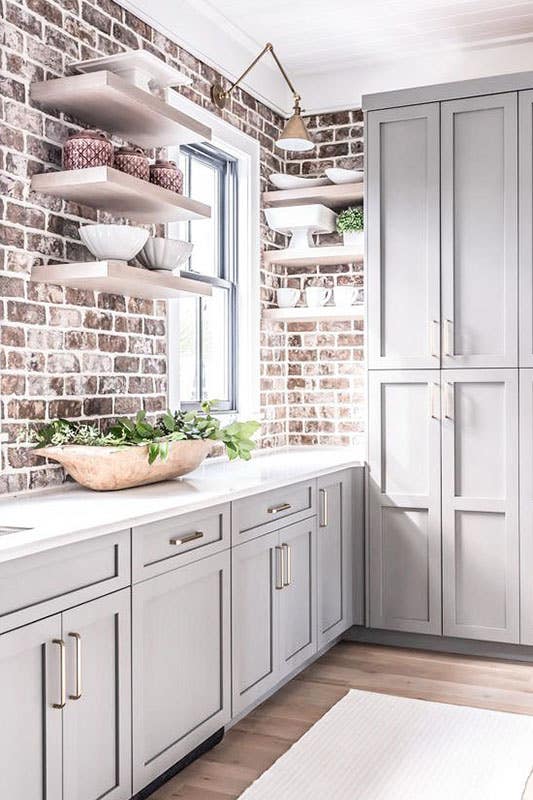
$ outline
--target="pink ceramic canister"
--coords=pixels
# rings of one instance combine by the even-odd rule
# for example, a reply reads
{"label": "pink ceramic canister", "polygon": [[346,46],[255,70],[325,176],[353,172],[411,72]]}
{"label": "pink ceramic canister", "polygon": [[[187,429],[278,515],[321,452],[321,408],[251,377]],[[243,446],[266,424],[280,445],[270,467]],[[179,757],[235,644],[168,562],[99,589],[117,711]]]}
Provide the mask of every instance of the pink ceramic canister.
{"label": "pink ceramic canister", "polygon": [[150,176],[149,160],[142,148],[136,146],[132,147],[121,147],[115,154],[114,165],[117,169],[140,179],[148,181]]}
{"label": "pink ceramic canister", "polygon": [[183,192],[183,174],[174,161],[169,161],[157,160],[154,164],[150,166],[150,182],[161,187],[180,194]]}
{"label": "pink ceramic canister", "polygon": [[71,135],[65,144],[63,150],[63,165],[66,170],[82,169],[99,166],[112,166],[114,159],[114,148],[112,143],[102,131],[86,129],[77,132]]}

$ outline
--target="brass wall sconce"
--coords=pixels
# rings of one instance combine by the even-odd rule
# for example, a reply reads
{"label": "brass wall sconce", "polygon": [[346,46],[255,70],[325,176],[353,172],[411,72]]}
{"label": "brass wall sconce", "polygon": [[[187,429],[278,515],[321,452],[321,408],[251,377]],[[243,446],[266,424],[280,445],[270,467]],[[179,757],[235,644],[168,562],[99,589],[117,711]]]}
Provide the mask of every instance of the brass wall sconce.
{"label": "brass wall sconce", "polygon": [[301,115],[300,96],[295,89],[277,56],[271,43],[267,43],[263,49],[242,74],[225,90],[220,81],[214,83],[211,89],[211,99],[217,108],[223,109],[229,96],[237,85],[241,82],[265,53],[270,52],[292,93],[294,100],[293,114],[288,120],[276,144],[280,149],[296,151],[305,151],[313,149],[315,145],[310,136]]}

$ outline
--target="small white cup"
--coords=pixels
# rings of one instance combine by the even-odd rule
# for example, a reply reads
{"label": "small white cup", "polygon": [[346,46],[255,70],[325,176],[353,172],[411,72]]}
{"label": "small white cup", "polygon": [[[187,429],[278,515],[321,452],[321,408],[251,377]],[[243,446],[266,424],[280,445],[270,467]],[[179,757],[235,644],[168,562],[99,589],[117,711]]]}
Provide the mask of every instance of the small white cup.
{"label": "small white cup", "polygon": [[285,308],[294,307],[297,303],[300,297],[300,290],[293,288],[281,288],[277,290],[277,302],[279,308]]}
{"label": "small white cup", "polygon": [[327,303],[331,296],[331,289],[325,289],[321,287],[309,287],[305,289],[307,307],[318,307],[323,306]]}
{"label": "small white cup", "polygon": [[342,307],[347,307],[352,305],[355,301],[358,291],[358,287],[346,286],[336,286],[333,291],[334,300],[335,306]]}

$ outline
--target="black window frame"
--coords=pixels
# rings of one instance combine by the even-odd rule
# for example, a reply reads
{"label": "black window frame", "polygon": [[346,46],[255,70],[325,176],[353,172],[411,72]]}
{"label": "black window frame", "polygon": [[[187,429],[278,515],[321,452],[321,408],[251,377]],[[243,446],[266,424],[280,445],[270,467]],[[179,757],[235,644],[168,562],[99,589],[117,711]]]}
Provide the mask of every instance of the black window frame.
{"label": "black window frame", "polygon": [[[228,400],[221,400],[217,405],[217,412],[234,413],[238,411],[237,404],[237,340],[238,336],[237,311],[238,266],[237,253],[237,217],[238,199],[237,160],[207,143],[180,146],[180,154],[188,159],[194,158],[214,168],[219,172],[218,191],[218,212],[219,218],[217,256],[217,275],[206,275],[190,268],[190,258],[186,268],[181,268],[181,274],[186,278],[224,289],[228,294]],[[205,299],[200,295],[197,300],[197,370],[200,398],[192,401],[180,399],[180,406],[186,410],[198,409],[203,399],[205,399],[202,338],[203,318],[206,312]],[[184,192],[187,196],[190,191],[190,175],[187,166],[184,172]],[[187,239],[190,240],[191,221],[187,225]]]}

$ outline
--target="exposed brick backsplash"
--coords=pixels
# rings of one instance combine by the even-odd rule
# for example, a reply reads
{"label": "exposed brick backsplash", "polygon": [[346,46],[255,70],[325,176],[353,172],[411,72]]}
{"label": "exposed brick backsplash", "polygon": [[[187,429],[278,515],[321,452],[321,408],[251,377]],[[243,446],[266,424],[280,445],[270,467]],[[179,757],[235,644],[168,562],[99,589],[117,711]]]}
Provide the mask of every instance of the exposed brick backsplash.
{"label": "exposed brick backsplash", "polygon": [[[154,416],[167,405],[166,303],[33,283],[28,280],[32,265],[91,258],[77,236],[80,222],[113,219],[106,213],[29,190],[31,175],[60,167],[63,142],[82,123],[40,108],[30,100],[30,82],[69,74],[72,61],[144,47],[192,77],[193,85],[180,90],[192,100],[212,110],[208,90],[217,73],[112,0],[26,0],[22,2],[0,1],[0,357],[1,431],[9,436],[9,443],[1,446],[0,493],[51,486],[65,480],[62,469],[33,455],[17,438],[29,423],[59,416],[89,420],[103,426],[118,415],[133,414],[142,407]],[[297,325],[263,323],[261,337],[261,399],[264,417],[260,442],[263,447],[308,443],[357,442],[362,435],[362,324],[341,322]],[[282,117],[238,88],[222,117],[259,141],[261,148],[261,188],[266,190],[269,172],[285,170],[298,174],[315,174],[327,166],[362,166],[362,118],[358,110],[309,117],[310,128],[319,145],[312,157],[285,159],[273,144],[283,124]],[[262,270],[261,297],[264,305],[271,305],[282,280],[302,285],[309,277],[323,278],[328,284],[350,282],[362,284],[362,266],[330,268],[312,275],[274,267]],[[267,228],[262,218],[262,248],[284,246],[285,239]]]}

